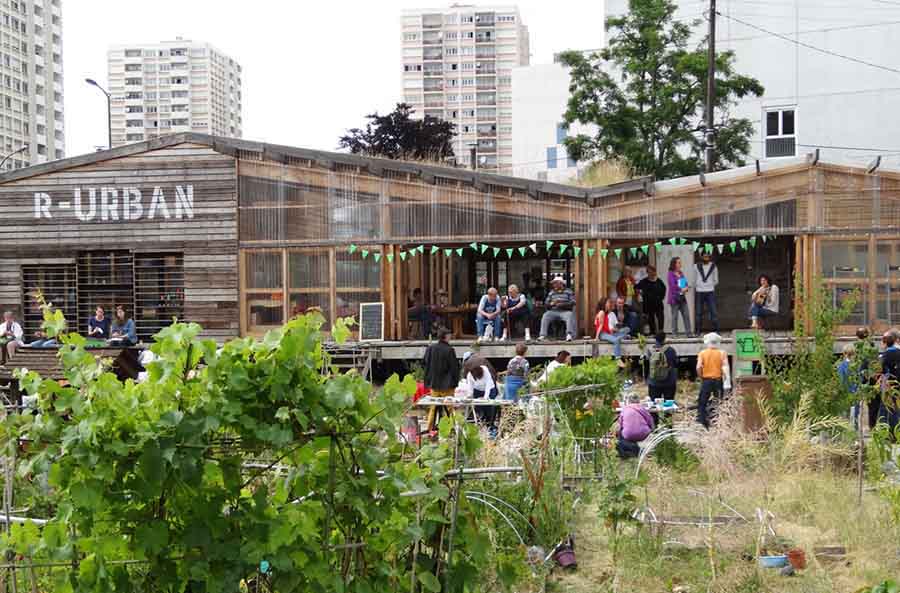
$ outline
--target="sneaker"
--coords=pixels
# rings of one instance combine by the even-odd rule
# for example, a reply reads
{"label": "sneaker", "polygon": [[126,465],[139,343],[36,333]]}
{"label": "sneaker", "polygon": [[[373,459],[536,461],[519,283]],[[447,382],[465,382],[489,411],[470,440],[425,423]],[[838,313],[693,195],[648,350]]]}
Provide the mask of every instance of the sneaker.
{"label": "sneaker", "polygon": [[571,334],[567,334],[566,336],[566,340],[567,342],[571,342],[573,340],[573,336]]}
{"label": "sneaker", "polygon": [[531,341],[530,329],[526,328],[525,331],[525,341]]}
{"label": "sneaker", "polygon": [[507,341],[508,339],[508,335],[507,331],[504,331],[500,339],[500,341]]}
{"label": "sneaker", "polygon": [[542,335],[540,335],[537,340],[540,341],[544,341],[546,340],[546,336]]}

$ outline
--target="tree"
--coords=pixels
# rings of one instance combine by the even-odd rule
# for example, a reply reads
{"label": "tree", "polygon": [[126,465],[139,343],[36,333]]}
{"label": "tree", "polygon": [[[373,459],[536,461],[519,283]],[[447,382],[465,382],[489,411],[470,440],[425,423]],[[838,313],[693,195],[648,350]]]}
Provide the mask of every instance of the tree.
{"label": "tree", "polygon": [[339,147],[349,149],[351,153],[395,159],[441,161],[454,156],[451,143],[454,136],[454,124],[431,117],[418,120],[410,118],[414,112],[411,106],[405,103],[398,103],[394,111],[385,115],[375,113],[365,116],[370,120],[365,129],[355,128],[349,130],[339,141]]}
{"label": "tree", "polygon": [[[692,26],[674,19],[675,3],[670,0],[630,0],[628,14],[607,20],[610,39],[607,49],[588,55],[574,51],[565,52],[560,59],[571,71],[570,96],[563,119],[568,126],[574,123],[597,126],[596,135],[579,134],[566,139],[565,144],[570,156],[579,160],[594,158],[623,158],[637,174],[649,174],[661,179],[695,174],[701,170],[703,159],[702,120],[705,103],[708,59],[705,42],[695,49],[688,49]],[[741,98],[760,95],[765,91],[758,80],[735,73],[733,51],[716,54],[716,83],[715,106],[718,113],[715,169],[743,165],[750,148],[749,138],[754,130],[749,120],[729,117],[727,108]]]}

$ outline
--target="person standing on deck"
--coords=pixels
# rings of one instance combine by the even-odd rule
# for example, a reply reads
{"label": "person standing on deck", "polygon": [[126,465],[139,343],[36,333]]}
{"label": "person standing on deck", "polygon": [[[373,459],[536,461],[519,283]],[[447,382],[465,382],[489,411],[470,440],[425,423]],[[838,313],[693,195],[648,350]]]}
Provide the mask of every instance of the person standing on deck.
{"label": "person standing on deck", "polygon": [[670,261],[668,275],[668,294],[667,303],[669,304],[672,317],[672,335],[678,335],[679,314],[681,317],[685,327],[685,334],[688,336],[692,335],[690,318],[687,301],[687,296],[689,289],[687,279],[682,269],[682,262],[680,257],[673,257]]}
{"label": "person standing on deck", "polygon": [[[454,349],[449,343],[450,330],[442,327],[437,333],[438,341],[427,348],[424,356],[423,363],[425,372],[424,383],[425,387],[431,390],[432,398],[452,397],[460,378],[460,365]],[[435,407],[430,409],[428,416],[428,431],[434,430],[443,409]]]}
{"label": "person standing on deck", "polygon": [[715,333],[711,333],[704,336],[703,340],[706,348],[699,353],[696,368],[697,374],[701,381],[699,396],[697,421],[708,429],[710,425],[709,403],[712,397],[721,397],[726,387],[730,385],[730,372],[728,358],[725,352],[720,349],[721,337]]}
{"label": "person standing on deck", "polygon": [[695,332],[701,333],[704,314],[708,310],[713,332],[719,332],[719,324],[717,314],[717,307],[715,290],[719,282],[718,270],[715,262],[713,262],[710,253],[703,253],[702,261],[696,264],[695,305]]}
{"label": "person standing on deck", "polygon": [[658,277],[657,270],[654,266],[647,266],[647,276],[640,281],[636,287],[639,292],[642,299],[644,312],[647,316],[651,334],[654,335],[664,330],[665,323],[664,318],[664,301],[666,297],[666,284]]}

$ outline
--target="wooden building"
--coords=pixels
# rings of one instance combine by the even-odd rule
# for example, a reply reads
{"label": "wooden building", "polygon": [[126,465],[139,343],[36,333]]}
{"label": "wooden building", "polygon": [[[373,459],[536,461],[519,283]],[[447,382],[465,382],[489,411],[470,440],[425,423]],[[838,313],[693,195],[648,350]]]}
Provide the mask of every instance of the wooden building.
{"label": "wooden building", "polygon": [[713,252],[720,270],[719,306],[724,330],[745,327],[750,294],[760,273],[767,273],[781,288],[781,326],[790,327],[796,277],[809,285],[820,276],[837,302],[858,289],[862,297],[850,323],[884,327],[900,323],[900,173],[825,164],[812,155],[707,175],[660,182],[640,179],[602,188],[581,188],[439,167],[190,134],[181,134],[10,172],[0,177],[0,308],[17,311],[29,334],[40,324],[34,296],[39,290],[83,330],[95,305],[126,304],[145,340],[174,317],[201,323],[207,335],[220,339],[263,332],[314,306],[328,317],[357,315],[360,303],[383,302],[385,340],[403,340],[409,336],[408,303],[413,288],[422,289],[426,303],[443,300],[461,317],[462,334],[471,331],[474,304],[487,287],[516,283],[528,291],[540,289],[552,275],[563,275],[577,294],[580,330],[589,335],[596,303],[612,293],[623,266],[658,265],[662,276],[672,256],[692,261],[695,243],[725,245],[754,238],[754,246]]}

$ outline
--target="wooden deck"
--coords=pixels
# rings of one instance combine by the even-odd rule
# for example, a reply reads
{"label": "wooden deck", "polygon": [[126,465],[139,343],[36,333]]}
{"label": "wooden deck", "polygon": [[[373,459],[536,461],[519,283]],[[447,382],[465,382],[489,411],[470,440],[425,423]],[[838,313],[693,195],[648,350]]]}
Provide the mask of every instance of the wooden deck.
{"label": "wooden deck", "polygon": [[[608,343],[582,339],[568,342],[562,341],[528,341],[528,356],[535,358],[552,358],[562,349],[569,351],[574,358],[582,358],[613,355],[612,345]],[[371,350],[375,360],[418,360],[422,358],[426,349],[431,342],[427,341],[394,341],[390,342],[369,342],[352,345]],[[793,350],[795,338],[787,332],[764,332],[766,352],[773,355],[789,355]],[[522,341],[480,343],[477,347],[480,353],[489,358],[510,358],[515,355],[515,346]],[[694,338],[670,338],[667,343],[674,347],[679,356],[696,356],[703,348],[702,337]],[[640,356],[641,352],[638,340],[633,339],[624,341],[622,350],[624,355],[629,357]],[[473,350],[474,341],[460,340],[452,340],[451,343],[460,357],[467,351]],[[735,355],[735,344],[731,332],[723,332],[722,348],[731,355]],[[855,340],[852,336],[836,338],[835,353],[839,354],[844,345]],[[649,337],[647,344],[652,344],[653,340]]]}

